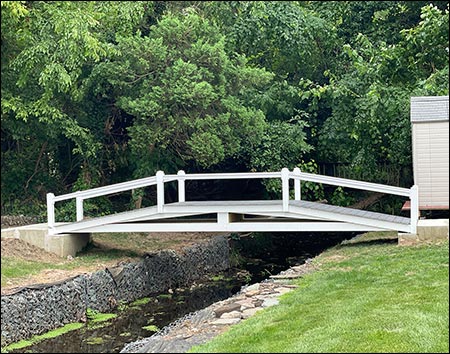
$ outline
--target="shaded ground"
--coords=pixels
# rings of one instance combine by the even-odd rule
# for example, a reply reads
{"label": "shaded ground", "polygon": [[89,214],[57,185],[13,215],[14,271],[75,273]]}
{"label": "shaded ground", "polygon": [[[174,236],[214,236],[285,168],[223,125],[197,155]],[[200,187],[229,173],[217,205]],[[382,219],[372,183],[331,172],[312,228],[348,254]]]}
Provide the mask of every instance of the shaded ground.
{"label": "shaded ground", "polygon": [[150,252],[153,252],[169,248],[174,250],[179,251],[183,248],[208,239],[215,235],[225,234],[223,233],[189,232],[169,233],[171,232],[162,232],[158,233],[121,233],[99,234],[93,234],[93,244],[98,247],[104,249],[113,249],[128,252],[133,252],[140,256]]}

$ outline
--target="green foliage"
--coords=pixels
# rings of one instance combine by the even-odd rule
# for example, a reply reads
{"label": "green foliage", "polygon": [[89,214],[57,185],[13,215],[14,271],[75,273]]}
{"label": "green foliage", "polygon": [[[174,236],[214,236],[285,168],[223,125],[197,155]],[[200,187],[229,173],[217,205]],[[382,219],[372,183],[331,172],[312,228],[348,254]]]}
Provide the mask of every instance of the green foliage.
{"label": "green foliage", "polygon": [[268,128],[264,133],[260,145],[248,152],[251,156],[250,164],[256,171],[264,171],[271,170],[278,171],[285,167],[292,168],[302,160],[303,155],[311,150],[311,146],[306,143],[306,135],[304,131],[306,123],[297,118],[288,122],[278,121],[270,122]]}
{"label": "green foliage", "polygon": [[[307,2],[285,1],[160,2],[146,1],[130,2],[6,1],[1,3],[1,75],[2,107],[1,168],[1,212],[45,214],[45,196],[49,191],[58,194],[153,175],[158,168],[170,173],[182,168],[187,171],[220,170],[234,171],[244,169],[266,171],[318,163],[343,162],[355,176],[367,176],[380,182],[380,165],[411,166],[409,102],[412,95],[447,95],[449,78],[448,59],[448,1],[437,2],[349,1]],[[116,208],[108,198],[85,201],[87,215],[113,212]],[[154,195],[142,189],[120,204],[153,204]],[[309,198],[323,197],[321,187],[306,184],[304,190]],[[73,208],[62,204],[59,216],[61,220],[74,219]],[[273,181],[266,185],[270,195],[278,194],[280,188]]]}
{"label": "green foliage", "polygon": [[[448,73],[449,17],[448,4],[446,10],[441,10],[437,7],[430,4],[422,8],[421,15],[421,21],[417,26],[407,29],[401,31],[402,37],[400,51],[403,55],[404,64],[407,66],[409,72],[414,73],[414,78],[426,78],[437,71],[447,68]],[[437,87],[439,89],[447,88],[448,95],[448,81],[445,86],[441,88]],[[436,93],[430,92],[431,95]]]}
{"label": "green foliage", "polygon": [[86,338],[86,343],[90,345],[99,345],[104,343],[104,339],[101,337],[91,337],[87,339]]}
{"label": "green foliage", "polygon": [[74,330],[77,330],[83,327],[85,325],[82,323],[75,322],[67,324],[62,327],[55,329],[40,335],[34,336],[28,340],[22,340],[4,347],[2,347],[1,352],[3,353],[7,353],[10,351],[22,349],[38,343],[44,340],[54,338]]}
{"label": "green foliage", "polygon": [[89,83],[89,77],[97,65],[115,53],[116,36],[132,35],[138,30],[148,30],[148,21],[153,21],[153,2],[75,2],[57,1],[53,2],[2,2],[2,211],[11,199],[29,200],[32,204],[43,203],[46,192],[67,192],[78,179],[90,187],[113,180],[112,171],[129,172],[123,167],[129,162],[126,147],[127,138],[124,134],[125,117],[115,107],[110,98],[93,95]]}
{"label": "green foliage", "polygon": [[333,29],[327,22],[306,8],[293,1],[266,1],[262,2],[254,1],[223,1],[219,2],[210,2],[207,6],[206,11],[212,14],[221,27],[228,33],[227,39],[229,47],[241,53],[245,53],[252,63],[268,69],[281,77],[289,77],[290,82],[294,82],[302,77],[320,79],[323,72],[330,63],[330,57],[326,54],[332,51],[335,44]]}
{"label": "green foliage", "polygon": [[148,331],[154,332],[158,332],[159,330],[159,328],[155,325],[149,325],[142,327],[142,328]]}
{"label": "green foliage", "polygon": [[[274,121],[270,122],[263,136],[260,144],[252,149],[248,150],[251,168],[256,171],[279,171],[285,167],[292,169],[303,161],[304,155],[311,150],[311,146],[306,143],[306,135],[304,131],[305,123],[297,117],[287,122],[281,121]],[[281,181],[277,179],[270,179],[263,182],[268,192],[273,196],[279,197],[281,192]]]}
{"label": "green foliage", "polygon": [[87,307],[86,312],[86,316],[88,320],[89,323],[92,323],[105,322],[109,320],[117,317],[117,314],[107,313],[101,313],[98,311]]}
{"label": "green foliage", "polygon": [[152,299],[148,297],[144,297],[144,298],[139,299],[132,302],[129,306],[135,306],[137,307],[148,304],[151,300]]}
{"label": "green foliage", "polygon": [[[307,5],[321,15],[322,18],[331,23],[336,27],[338,37],[345,43],[352,43],[360,32],[369,36],[371,40],[380,41],[384,41],[390,44],[398,42],[400,38],[400,31],[405,28],[412,27],[420,20],[420,9],[430,3],[427,1],[331,1],[325,2],[315,1],[311,1]],[[447,7],[448,1],[433,1],[433,4],[438,6],[442,10]]]}
{"label": "green foliage", "polygon": [[[181,167],[189,161],[193,161],[201,167],[212,167],[227,158],[234,156],[242,149],[242,145],[251,146],[257,144],[264,128],[265,122],[263,113],[255,107],[248,106],[240,96],[245,95],[247,90],[254,90],[268,83],[272,76],[263,70],[253,69],[245,66],[245,61],[242,56],[232,60],[225,51],[224,38],[216,27],[193,12],[189,12],[182,16],[169,14],[162,17],[158,24],[152,27],[148,36],[137,35],[125,38],[119,38],[118,49],[121,54],[115,57],[113,61],[99,66],[98,73],[104,77],[95,80],[105,80],[104,88],[113,85],[122,88],[116,97],[118,105],[126,112],[136,117],[133,125],[128,128],[131,152],[137,166],[136,175],[152,174],[165,163],[171,161],[176,166],[170,166],[170,170]],[[115,72],[115,76],[110,76],[110,72]],[[237,86],[241,92],[235,92]]]}
{"label": "green foliage", "polygon": [[342,187],[338,186],[340,187],[335,188],[331,196],[331,201],[330,199],[331,204],[336,205],[343,206],[345,207],[350,205],[354,203],[354,198],[344,191]]}
{"label": "green foliage", "polygon": [[[409,102],[412,92],[424,93],[425,86],[430,89],[426,94],[448,94],[448,82],[445,77],[448,73],[448,31],[444,30],[448,25],[448,10],[441,11],[434,7],[427,6],[422,9],[422,19],[418,25],[408,30],[401,31],[401,40],[395,45],[388,45],[384,42],[373,42],[363,34],[358,35],[355,41],[356,49],[349,45],[344,46],[344,54],[349,60],[350,65],[345,74],[330,75],[330,83],[328,89],[332,94],[330,102],[332,110],[331,116],[325,122],[322,136],[319,143],[319,150],[322,158],[339,162],[350,162],[355,170],[360,169],[375,172],[379,165],[386,162],[403,165],[411,163],[411,144],[409,114]],[[434,48],[427,52],[428,40]],[[417,39],[424,37],[424,42]],[[423,55],[424,50],[429,54]]]}
{"label": "green foliage", "polygon": [[[315,201],[324,199],[324,190],[322,185],[314,182],[306,181],[301,181],[301,191],[302,199],[310,200]],[[298,166],[302,172],[313,173],[318,173],[318,167],[315,161],[311,159],[311,160],[307,162],[303,161]]]}
{"label": "green foliage", "polygon": [[[87,67],[106,55],[106,50],[92,32],[98,24],[90,10],[89,3],[76,4],[67,2],[35,2],[32,7],[30,3],[23,3],[22,11],[15,26],[11,26],[8,16],[2,16],[2,170],[7,172],[4,179],[2,172],[2,190],[9,196],[13,195],[17,198],[24,199],[24,194],[35,199],[44,199],[46,190],[51,186],[57,192],[67,172],[60,168],[57,155],[59,149],[71,146],[68,154],[77,154],[88,160],[94,156],[99,146],[88,129],[79,124],[78,119],[81,96],[80,83]],[[15,33],[20,33],[16,42],[8,39]],[[80,11],[79,6],[84,6],[86,11]],[[2,206],[5,200],[2,192]]]}

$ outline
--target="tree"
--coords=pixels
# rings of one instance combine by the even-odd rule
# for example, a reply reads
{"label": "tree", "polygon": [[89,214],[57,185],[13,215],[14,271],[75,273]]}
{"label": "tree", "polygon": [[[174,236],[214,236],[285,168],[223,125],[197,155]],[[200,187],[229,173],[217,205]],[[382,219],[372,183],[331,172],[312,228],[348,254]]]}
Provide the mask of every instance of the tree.
{"label": "tree", "polygon": [[332,113],[325,123],[319,148],[323,158],[352,163],[356,170],[364,169],[377,178],[376,170],[380,163],[389,163],[402,165],[411,163],[411,144],[409,114],[409,100],[413,94],[448,94],[448,10],[441,10],[430,5],[422,8],[421,22],[414,27],[400,31],[401,39],[398,43],[389,45],[384,42],[373,42],[363,34],[359,35],[354,45],[356,49],[349,45],[344,46],[344,53],[350,60],[350,64],[345,74],[331,75],[331,81],[327,89],[331,98]]}
{"label": "tree", "polygon": [[[110,31],[115,29],[107,25],[105,21],[119,22],[117,18],[107,17],[117,5],[111,3],[107,12],[108,5],[92,2],[62,2],[2,2],[2,193],[2,208],[8,203],[27,198],[32,201],[45,200],[45,192],[64,191],[76,182],[78,188],[97,184],[102,174],[101,151],[103,147],[101,134],[104,124],[96,114],[93,118],[91,107],[96,107],[95,99],[91,100],[83,84],[95,65],[109,56],[114,48],[108,41]],[[139,17],[144,12],[125,10],[131,7],[135,10],[146,3],[122,5],[120,14],[128,13],[128,23],[140,24],[139,20],[133,20],[132,16]]]}
{"label": "tree", "polygon": [[187,11],[183,14],[167,14],[151,28],[148,37],[138,33],[133,36],[118,38],[117,55],[110,61],[98,65],[91,80],[96,86],[96,95],[113,95],[118,107],[135,118],[128,130],[130,139],[129,143],[136,166],[136,176],[151,175],[158,169],[175,170],[194,162],[198,168],[208,168],[239,153],[244,146],[249,147],[258,144],[265,127],[265,118],[263,112],[247,102],[247,97],[257,95],[259,90],[269,83],[273,76],[267,71],[246,66],[246,60],[241,55],[231,59],[225,51],[224,37],[215,26],[192,11]]}

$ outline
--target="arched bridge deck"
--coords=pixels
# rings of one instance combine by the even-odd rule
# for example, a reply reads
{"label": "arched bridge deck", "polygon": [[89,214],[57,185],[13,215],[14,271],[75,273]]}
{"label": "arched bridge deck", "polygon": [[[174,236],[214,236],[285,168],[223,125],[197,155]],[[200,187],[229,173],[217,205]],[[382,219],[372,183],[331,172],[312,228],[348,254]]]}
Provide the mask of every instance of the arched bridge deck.
{"label": "arched bridge deck", "polygon": [[[280,172],[221,174],[198,174],[186,175],[182,170],[176,175],[165,175],[160,171],[153,177],[58,196],[49,194],[47,199],[50,233],[125,232],[190,232],[194,231],[221,232],[232,232],[327,231],[372,231],[393,230],[415,234],[418,216],[417,186],[409,189],[319,175],[303,173],[296,169],[292,172],[284,169]],[[303,200],[301,198],[300,180],[301,180],[400,195],[409,198],[412,206],[410,218],[402,217]],[[185,181],[204,179],[247,179],[250,178],[282,178],[282,200],[201,201],[185,201]],[[152,185],[157,185],[157,205],[149,207],[93,218],[83,218],[83,200],[99,196]],[[77,221],[70,223],[55,223],[54,214],[55,202],[65,200],[75,198],[77,207]],[[164,199],[164,183],[178,181],[179,202],[165,204]],[[294,200],[289,199],[289,179],[294,179]]]}

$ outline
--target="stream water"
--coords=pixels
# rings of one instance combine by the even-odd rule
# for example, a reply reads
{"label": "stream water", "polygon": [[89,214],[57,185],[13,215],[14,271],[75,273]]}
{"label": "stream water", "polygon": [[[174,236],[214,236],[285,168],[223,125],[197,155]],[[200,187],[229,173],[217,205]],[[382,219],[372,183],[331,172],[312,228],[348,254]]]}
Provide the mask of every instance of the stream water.
{"label": "stream water", "polygon": [[238,254],[241,261],[239,268],[234,268],[222,273],[197,282],[189,287],[173,289],[166,293],[150,294],[146,300],[146,304],[136,305],[129,305],[122,309],[116,311],[117,317],[107,322],[94,325],[87,325],[79,330],[73,331],[52,339],[48,339],[16,352],[41,353],[118,353],[126,344],[152,335],[156,331],[188,313],[207,307],[213,303],[227,298],[238,292],[243,285],[259,282],[296,264],[302,264],[306,259],[314,257],[326,249],[339,243],[345,239],[351,238],[355,234],[345,233],[308,234],[292,233],[279,233],[275,234],[257,234],[230,240],[234,254]]}

